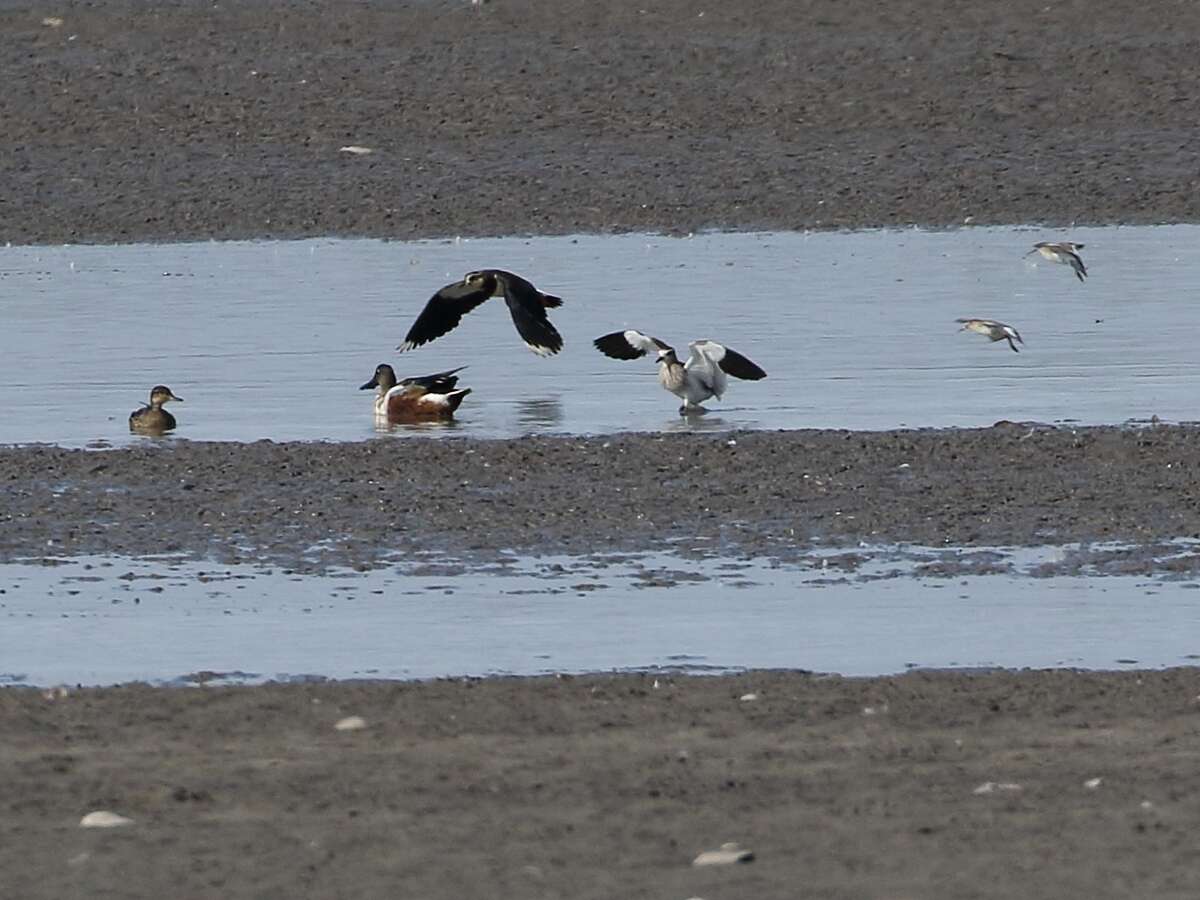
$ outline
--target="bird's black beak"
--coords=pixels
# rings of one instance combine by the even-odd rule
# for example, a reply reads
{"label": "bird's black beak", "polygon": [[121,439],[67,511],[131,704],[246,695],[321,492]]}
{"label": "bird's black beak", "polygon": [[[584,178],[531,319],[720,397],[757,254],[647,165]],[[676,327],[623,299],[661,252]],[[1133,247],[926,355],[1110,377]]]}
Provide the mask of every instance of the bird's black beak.
{"label": "bird's black beak", "polygon": [[376,377],[373,377],[370,381],[362,385],[358,390],[364,390],[373,389],[378,387],[378,382]]}

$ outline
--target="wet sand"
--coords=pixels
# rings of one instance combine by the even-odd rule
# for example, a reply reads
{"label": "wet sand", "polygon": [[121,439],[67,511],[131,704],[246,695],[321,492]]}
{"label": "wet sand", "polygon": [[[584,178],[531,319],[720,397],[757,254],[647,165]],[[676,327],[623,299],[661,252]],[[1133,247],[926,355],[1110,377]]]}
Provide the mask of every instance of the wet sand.
{"label": "wet sand", "polygon": [[794,3],[786,0],[729,3],[494,0],[475,11],[466,0],[415,2],[196,4],[105,0],[59,8],[8,2],[0,4],[0,65],[10,88],[0,95],[0,242],[77,242],[354,235],[402,238],[637,230],[792,229],[913,224],[1179,222],[1200,219],[1200,153],[1191,131],[1200,113],[1200,6],[1176,2],[1166,15],[1157,4],[976,0]]}
{"label": "wet sand", "polygon": [[[1066,671],[956,675],[916,673],[894,678],[851,680],[766,672],[726,678],[640,676],[386,684],[332,684],[156,690],[137,686],[46,697],[32,690],[0,691],[0,765],[6,773],[0,863],[7,897],[508,897],[563,898],[758,897],[1186,898],[1194,897],[1195,739],[1200,681],[1194,669],[1161,672],[1082,675]],[[756,854],[753,863],[695,869],[693,858],[732,840]],[[98,808],[127,816],[134,824],[110,831],[80,829],[80,817]],[[334,723],[353,714],[365,719],[364,731],[335,732]]]}
{"label": "wet sand", "polygon": [[[1200,220],[1192,123],[1200,117],[1200,6],[980,2],[648,4],[494,2],[210,5],[104,1],[53,8],[0,2],[1,241],[28,243],[357,235],[402,238],[489,234],[998,223],[1182,222]],[[633,676],[418,684],[89,689],[51,700],[28,688],[0,691],[0,765],[5,773],[0,859],[3,897],[890,897],[1193,897],[1196,673],[961,673],[858,680],[766,673],[706,679]],[[100,453],[31,448],[0,451],[0,555],[175,552],[269,560],[306,570],[428,548],[471,562],[501,553],[651,548],[683,536],[730,556],[879,541],[1030,544],[1075,540],[1153,541],[1200,534],[1195,433],[1186,428],[1054,430],[1008,426],[971,432],[817,433],[420,443],[397,476],[398,444],[227,446],[183,443]],[[699,871],[690,859],[731,839],[758,854],[751,865]],[[79,830],[79,817],[100,807],[136,821],[111,833]],[[363,714],[369,729],[339,735],[333,721]],[[1132,571],[1159,571],[1151,552],[1132,552]],[[986,782],[1021,786],[974,794]]]}
{"label": "wet sand", "polygon": [[171,439],[103,452],[37,447],[1,449],[0,561],[87,554],[143,555],[165,553],[318,571],[333,566],[366,568],[431,552],[464,566],[490,564],[518,555],[672,551],[690,555],[769,556],[792,561],[816,547],[846,547],[865,560],[872,546],[904,542],[932,547],[1122,542],[1132,546],[1118,554],[1124,574],[1200,571],[1200,554],[1186,554],[1161,562],[1159,542],[1200,535],[1200,431],[1184,426],[1061,428],[1005,423],[986,429],[876,432],[805,431],[710,434],[622,434],[596,438],[530,437],[512,440],[456,439],[346,443],[205,443]]}

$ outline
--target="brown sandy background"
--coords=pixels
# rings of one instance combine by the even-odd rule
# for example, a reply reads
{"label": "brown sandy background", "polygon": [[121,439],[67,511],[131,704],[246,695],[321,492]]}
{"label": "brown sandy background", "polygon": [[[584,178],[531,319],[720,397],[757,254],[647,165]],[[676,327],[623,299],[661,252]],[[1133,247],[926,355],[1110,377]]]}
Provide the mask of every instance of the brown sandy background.
{"label": "brown sandy background", "polygon": [[[60,242],[358,235],[394,237],[595,231],[788,228],[1041,221],[1055,224],[1195,220],[1200,210],[1200,149],[1193,135],[1200,113],[1200,9],[1192,2],[920,0],[786,0],[629,2],[497,0],[474,11],[468,2],[212,3],[104,1],[53,5],[0,2],[0,122],[0,242]],[[369,157],[338,152],[350,144],[372,148]],[[47,15],[62,17],[59,28],[40,24]]]}
{"label": "brown sandy background", "polygon": [[[1197,215],[1200,7],[1193,3],[987,2],[492,2],[476,12],[467,3],[0,3],[0,240],[20,243],[358,235],[397,237],[653,229],[833,227],[846,225],[1196,221]],[[382,685],[337,684],[171,690],[130,687],[51,695],[15,688],[0,693],[0,897],[849,897],[1195,897],[1198,678],[1180,669],[1164,673],[959,673],[851,681],[772,672],[713,679],[626,677]],[[1150,539],[1197,533],[1196,443],[1190,430],[1056,432],[1003,428],[954,434],[738,436],[747,476],[724,500],[744,506],[747,553],[770,549],[779,519],[812,510],[809,539],[1042,540],[1072,536]],[[353,476],[372,448],[186,446],[94,454],[23,450],[0,453],[0,541],[7,559],[51,538],[59,551],[141,552],[157,536],[193,552],[225,553],[238,524],[205,546],[198,524],[213,510],[234,514],[264,557],[296,550],[271,538],[272,510],[235,493],[280,461],[311,480],[259,485],[254,501],[322,504],[316,485]],[[618,529],[573,518],[570,502],[619,511],[594,485],[658,471],[663,444],[629,437],[622,466],[574,442],[493,443],[485,450],[520,472],[530,462],[552,474],[546,515],[513,528],[521,546],[577,549],[618,539]],[[437,481],[437,502],[420,511],[443,548],[489,553],[496,531],[483,497]],[[178,505],[158,530],[109,487],[134,485],[139,468],[178,465]],[[372,564],[374,544],[411,546],[417,526],[413,509],[351,531],[339,558]],[[673,505],[720,463],[721,444],[700,437],[669,448],[693,456],[677,480],[638,476]],[[746,447],[782,454],[827,476],[827,492],[776,483]],[[691,870],[691,857],[728,839],[744,842],[759,859],[737,869]],[[112,833],[80,831],[79,817],[98,807],[132,816],[136,824]],[[470,547],[452,509],[460,496],[486,526]],[[364,715],[368,730],[339,735],[331,724],[345,714]],[[46,484],[65,471],[84,487],[57,497]],[[831,513],[849,502],[866,520],[848,528]],[[716,529],[693,508],[678,528]],[[985,781],[1021,788],[974,795]],[[889,467],[910,460],[911,479]]]}

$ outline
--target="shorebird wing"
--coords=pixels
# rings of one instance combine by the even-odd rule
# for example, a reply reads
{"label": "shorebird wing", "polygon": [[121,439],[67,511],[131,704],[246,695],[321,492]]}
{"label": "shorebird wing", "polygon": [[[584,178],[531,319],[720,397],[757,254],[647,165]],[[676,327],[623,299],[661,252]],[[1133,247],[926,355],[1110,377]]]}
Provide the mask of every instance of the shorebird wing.
{"label": "shorebird wing", "polygon": [[402,386],[409,385],[418,385],[433,393],[446,393],[454,389],[458,381],[455,373],[463,370],[467,366],[462,366],[447,371],[429,375],[404,378],[398,383]]}
{"label": "shorebird wing", "polygon": [[463,316],[484,302],[491,294],[487,289],[477,286],[470,286],[462,280],[444,287],[433,295],[409,330],[404,341],[397,349],[402,352],[416,348],[449,332],[459,324]]}
{"label": "shorebird wing", "polygon": [[523,278],[508,276],[499,279],[513,323],[522,339],[529,349],[540,356],[550,356],[559,352],[563,345],[563,339],[548,318],[546,311],[548,307],[560,306],[562,302],[559,298],[544,294]]}
{"label": "shorebird wing", "polygon": [[[1080,282],[1084,281],[1087,276],[1087,271],[1081,258],[1078,254],[1068,249],[1065,253],[1071,266]],[[1076,245],[1075,246],[1080,247],[1083,245]]]}
{"label": "shorebird wing", "polygon": [[760,380],[766,377],[766,372],[747,358],[729,348],[710,340],[692,342],[690,346],[692,353],[689,364],[699,355],[717,364],[726,374],[745,380]]}
{"label": "shorebird wing", "polygon": [[672,350],[670,346],[656,338],[651,337],[635,330],[626,330],[603,335],[593,341],[594,346],[603,353],[612,358],[627,360],[637,359],[651,352],[656,353],[662,350]]}

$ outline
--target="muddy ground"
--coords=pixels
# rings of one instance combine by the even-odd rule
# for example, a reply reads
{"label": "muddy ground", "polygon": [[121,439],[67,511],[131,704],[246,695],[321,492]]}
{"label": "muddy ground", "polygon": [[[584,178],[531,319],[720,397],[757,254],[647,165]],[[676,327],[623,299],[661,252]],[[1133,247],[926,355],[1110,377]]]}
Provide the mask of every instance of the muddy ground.
{"label": "muddy ground", "polygon": [[[56,695],[15,689],[0,692],[0,762],[6,785],[0,804],[0,861],[4,897],[345,898],[357,897],[686,898],[1194,898],[1199,684],[1196,669],[1141,673],[1023,672],[980,676],[916,673],[894,678],[847,680],[792,673],[758,673],[726,678],[648,676],[174,689],[130,687]],[[755,853],[753,863],[696,869],[693,858],[730,840]],[[79,828],[81,816],[101,808],[134,820],[112,831]],[[334,723],[356,714],[366,729],[339,733]]]}
{"label": "muddy ground", "polygon": [[875,546],[904,542],[932,547],[1124,542],[1130,545],[1111,572],[1200,571],[1200,554],[1162,560],[1160,542],[1180,537],[1200,538],[1200,430],[1184,426],[1057,428],[1007,423],[984,429],[877,432],[802,431],[683,435],[627,434],[596,438],[535,437],[507,440],[370,441],[357,443],[210,443],[182,441],[99,452],[39,447],[0,448],[0,560],[87,554],[182,554],[234,562],[262,562],[308,572],[332,566],[369,567],[397,559],[410,562],[430,551],[470,564],[490,564],[513,555],[670,551],[696,555],[801,557],[814,547],[844,546],[865,559]]}
{"label": "muddy ground", "polygon": [[1175,222],[1200,219],[1200,151],[1192,127],[1200,118],[1200,9],[1195,3],[927,0],[750,0],[735,3],[496,0],[475,9],[466,1],[382,2],[143,3],[132,0],[38,4],[0,0],[0,122],[0,241],[24,243],[359,235],[400,238],[635,230],[776,229],[909,224]]}
{"label": "muddy ground", "polygon": [[[118,0],[38,5],[0,0],[0,241],[27,243],[356,235],[401,238],[490,234],[999,223],[1185,222],[1200,219],[1200,6],[1191,3],[961,2],[496,2],[149,4]],[[717,678],[597,677],[549,680],[157,689],[135,686],[52,694],[13,688],[0,693],[0,897],[596,897],[1063,898],[1195,897],[1197,674],[1178,670],[1162,673],[950,673],[858,680],[766,673]],[[959,433],[816,433],[421,444],[421,485],[402,483],[378,446],[190,445],[95,454],[44,449],[0,452],[0,556],[173,551],[321,566],[375,564],[382,552],[430,548],[468,559],[502,552],[647,547],[686,534],[718,553],[787,553],[866,540],[977,544],[1113,539],[1143,543],[1199,534],[1197,440],[1189,428],[1050,430],[1008,426]],[[693,856],[732,839],[756,852],[750,865],[693,870]],[[80,816],[103,807],[135,820],[111,832],[79,829]],[[364,715],[368,729],[338,734],[331,725],[348,714]],[[1130,558],[1131,571],[1161,570],[1145,552]]]}

